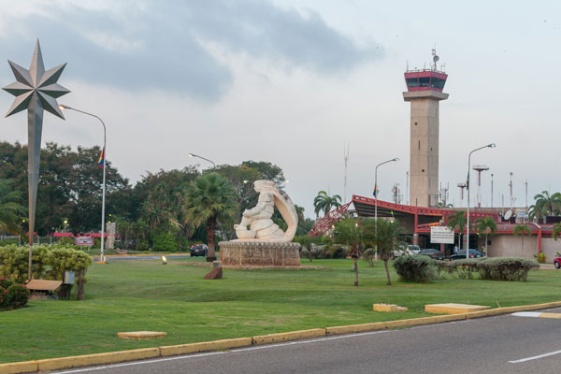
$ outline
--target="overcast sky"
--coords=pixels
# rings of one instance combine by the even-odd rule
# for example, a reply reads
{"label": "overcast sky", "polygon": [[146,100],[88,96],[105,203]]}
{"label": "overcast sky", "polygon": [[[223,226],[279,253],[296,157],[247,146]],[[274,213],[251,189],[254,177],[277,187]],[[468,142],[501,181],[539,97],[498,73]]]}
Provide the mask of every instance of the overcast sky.
{"label": "overcast sky", "polygon": [[[560,141],[561,23],[561,1],[467,1],[285,0],[24,0],[0,0],[0,85],[4,87],[15,81],[7,59],[28,69],[36,40],[40,41],[46,69],[68,63],[58,83],[71,91],[57,101],[102,117],[107,126],[107,160],[134,185],[148,172],[177,169],[197,164],[200,169],[213,166],[206,161],[188,157],[188,152],[200,155],[219,164],[239,164],[245,160],[266,161],[281,166],[288,181],[286,190],[296,204],[304,207],[307,217],[314,217],[312,201],[321,189],[350,201],[353,194],[371,197],[376,164],[398,156],[401,161],[384,165],[377,170],[380,199],[391,201],[391,188],[398,183],[404,202],[408,202],[406,176],[409,169],[409,104],[403,101],[405,69],[429,67],[434,47],[448,76],[445,91],[451,96],[440,104],[440,184],[449,187],[448,202],[463,207],[457,183],[466,181],[468,152],[491,142],[498,146],[472,154],[472,165],[483,164],[491,169],[482,174],[482,206],[491,206],[491,172],[494,183],[493,205],[511,207],[509,182],[512,177],[514,207],[531,206],[535,193],[561,191],[561,179],[558,170],[561,153]],[[94,118],[65,110],[65,121],[46,112],[42,144],[51,141],[72,147],[102,145],[102,127]],[[1,120],[0,140],[27,144],[27,118],[24,111]],[[0,112],[7,112],[14,98],[5,91],[0,92]],[[475,188],[471,194],[473,207],[477,194]]]}

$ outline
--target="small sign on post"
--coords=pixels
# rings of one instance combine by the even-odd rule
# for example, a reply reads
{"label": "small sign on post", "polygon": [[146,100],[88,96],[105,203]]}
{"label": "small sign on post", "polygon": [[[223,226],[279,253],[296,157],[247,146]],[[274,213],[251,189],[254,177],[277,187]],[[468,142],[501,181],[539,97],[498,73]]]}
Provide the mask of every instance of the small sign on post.
{"label": "small sign on post", "polygon": [[449,229],[448,227],[444,226],[431,226],[431,237],[430,239],[431,243],[446,244],[454,244],[454,232]]}

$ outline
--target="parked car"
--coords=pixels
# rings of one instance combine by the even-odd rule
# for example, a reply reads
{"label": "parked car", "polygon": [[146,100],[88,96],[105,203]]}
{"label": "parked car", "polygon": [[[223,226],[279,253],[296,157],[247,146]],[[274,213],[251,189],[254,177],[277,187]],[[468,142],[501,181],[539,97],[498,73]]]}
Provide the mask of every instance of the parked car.
{"label": "parked car", "polygon": [[206,257],[208,250],[208,246],[205,244],[195,244],[191,246],[190,251],[190,255],[191,257],[202,256]]}
{"label": "parked car", "polygon": [[421,249],[419,253],[417,254],[422,255],[424,255],[432,258],[436,260],[443,260],[445,259],[445,255],[440,251],[436,249],[431,248],[427,248],[425,249]]}
{"label": "parked car", "polygon": [[554,266],[556,269],[560,269],[561,267],[561,256],[558,256],[554,258],[553,261]]}
{"label": "parked car", "polygon": [[411,252],[413,254],[418,254],[420,251],[421,250],[419,246],[417,245],[408,245],[407,248],[407,250]]}
{"label": "parked car", "polygon": [[[466,251],[467,250],[463,249],[450,256],[450,260],[459,260],[466,259]],[[469,249],[469,258],[479,258],[483,257],[483,253],[477,250],[473,249]]]}
{"label": "parked car", "polygon": [[411,255],[419,253],[420,249],[419,246],[415,245],[400,245],[397,249],[392,251],[392,258],[396,258],[405,255]]}

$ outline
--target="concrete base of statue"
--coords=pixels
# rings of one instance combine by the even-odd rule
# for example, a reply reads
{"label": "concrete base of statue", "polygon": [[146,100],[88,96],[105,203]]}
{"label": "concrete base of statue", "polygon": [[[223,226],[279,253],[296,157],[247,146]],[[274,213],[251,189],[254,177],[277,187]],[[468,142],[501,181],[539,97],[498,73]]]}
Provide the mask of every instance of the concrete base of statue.
{"label": "concrete base of statue", "polygon": [[253,266],[262,267],[300,267],[300,257],[299,252],[300,244],[289,242],[246,241],[239,240],[219,242],[220,249],[219,254],[220,263],[224,266],[239,267],[249,267]]}

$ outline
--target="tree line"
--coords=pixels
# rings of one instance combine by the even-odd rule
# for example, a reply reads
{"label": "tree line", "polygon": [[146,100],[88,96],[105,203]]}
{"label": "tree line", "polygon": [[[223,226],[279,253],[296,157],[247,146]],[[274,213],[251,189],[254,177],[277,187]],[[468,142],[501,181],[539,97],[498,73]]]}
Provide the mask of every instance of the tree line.
{"label": "tree line", "polygon": [[[258,195],[253,188],[253,181],[261,179],[271,180],[281,187],[285,179],[281,168],[268,162],[260,161],[245,161],[240,165],[219,165],[213,169],[200,172],[191,166],[178,170],[148,172],[133,186],[110,161],[106,159],[106,222],[115,222],[117,231],[125,247],[132,242],[140,249],[171,250],[185,249],[190,241],[207,241],[208,217],[201,222],[201,217],[205,216],[205,205],[212,196],[202,196],[211,193],[194,182],[210,174],[219,175],[221,192],[229,199],[229,205],[218,209],[206,206],[215,222],[218,239],[233,239],[233,225],[241,216],[242,212],[256,204]],[[89,148],[79,147],[73,151],[71,147],[50,142],[41,150],[40,172],[36,216],[36,233],[41,236],[47,236],[57,231],[68,231],[75,234],[100,232],[102,196],[102,169],[97,163],[101,149],[97,146]],[[27,207],[28,189],[27,166],[27,144],[0,142],[0,232],[23,235],[27,230]],[[296,206],[299,217],[299,235],[306,234],[314,223],[304,218],[304,209]],[[280,214],[276,213],[276,218],[282,226]]]}

